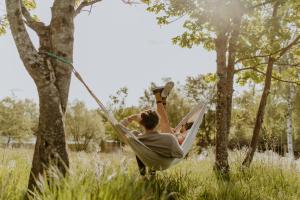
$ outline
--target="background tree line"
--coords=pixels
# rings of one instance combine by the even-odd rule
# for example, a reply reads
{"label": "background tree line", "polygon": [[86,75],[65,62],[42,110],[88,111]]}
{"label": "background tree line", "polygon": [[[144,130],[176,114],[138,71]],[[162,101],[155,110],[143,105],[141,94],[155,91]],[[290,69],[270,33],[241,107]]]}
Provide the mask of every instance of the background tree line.
{"label": "background tree line", "polygon": [[[0,136],[2,136],[0,141],[7,146],[13,141],[14,142],[23,143],[36,137],[36,132],[38,124],[38,109],[36,103],[32,100],[27,99],[23,100],[19,100],[15,97],[6,97],[0,101]],[[67,132],[67,137],[69,142],[74,143],[74,146],[77,151],[82,150],[87,150],[89,145],[95,143],[100,144],[101,140],[105,138],[105,134],[104,127],[101,116],[98,115],[96,110],[87,108],[83,101],[75,101],[70,104],[66,114],[65,124]]]}
{"label": "background tree line", "polygon": [[[297,111],[300,107],[300,96],[299,89],[294,89],[291,101],[290,91],[290,85],[281,82],[277,82],[273,85],[266,109],[265,119],[262,128],[262,132],[259,139],[258,150],[263,151],[268,150],[272,150],[282,155],[287,154],[288,142],[288,123],[289,119],[287,116],[291,115],[293,135],[293,150],[296,156],[300,156],[300,115]],[[168,98],[167,108],[171,125],[176,126],[179,121],[188,113],[197,102],[209,101],[209,107],[200,129],[198,139],[196,143],[199,151],[210,146],[215,146],[216,132],[215,115],[216,109],[215,102],[216,90],[214,87],[216,80],[216,76],[212,74],[194,76],[188,77],[183,85],[178,83]],[[102,139],[118,139],[110,123],[100,116],[97,110],[93,109],[88,109],[83,101],[76,101],[70,103],[66,115],[66,129],[68,140],[74,142],[76,150],[87,150],[88,145],[95,143],[99,145]],[[252,135],[252,131],[255,120],[255,116],[260,100],[260,96],[262,92],[262,85],[253,83],[253,81],[248,81],[246,86],[235,93],[233,100],[232,125],[228,145],[230,149],[240,149],[245,147],[249,147]],[[16,98],[8,97],[0,101],[0,130],[1,136],[6,136],[7,144],[13,139],[21,142],[33,136],[37,126],[38,113],[36,104],[30,100],[16,100]],[[140,98],[139,105],[127,107],[126,100],[129,92],[126,87],[121,88],[114,94],[110,96],[110,103],[109,108],[119,120],[130,115],[140,112],[145,109],[152,108],[155,104],[150,86]],[[132,124],[130,128],[135,129],[141,128],[136,124]],[[289,109],[289,101],[292,105],[292,110]]]}

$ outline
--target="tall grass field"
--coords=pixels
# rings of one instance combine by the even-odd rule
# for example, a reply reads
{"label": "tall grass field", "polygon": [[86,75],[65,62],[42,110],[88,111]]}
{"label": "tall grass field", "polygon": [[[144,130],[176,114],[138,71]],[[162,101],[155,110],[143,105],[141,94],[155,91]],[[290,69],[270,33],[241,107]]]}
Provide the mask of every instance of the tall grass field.
{"label": "tall grass field", "polygon": [[[93,200],[97,199],[110,200],[147,200],[166,199],[233,200],[300,200],[300,178],[299,167],[296,162],[281,158],[272,154],[257,154],[255,160],[249,169],[242,168],[240,164],[244,155],[242,152],[231,152],[230,156],[231,164],[231,174],[229,180],[222,180],[216,176],[213,170],[213,153],[209,153],[205,159],[201,159],[197,156],[192,156],[168,170],[162,172],[158,172],[156,176],[143,178],[139,176],[138,169],[136,165],[134,156],[131,152],[115,154],[85,153],[81,152],[77,153],[72,152],[70,156],[71,167],[67,177],[63,179],[59,176],[53,168],[52,176],[54,177],[51,182],[40,182],[41,193],[34,193],[32,199],[59,200]],[[32,150],[16,149],[0,149],[0,200],[16,200],[23,199],[25,194],[30,170],[32,154]]]}

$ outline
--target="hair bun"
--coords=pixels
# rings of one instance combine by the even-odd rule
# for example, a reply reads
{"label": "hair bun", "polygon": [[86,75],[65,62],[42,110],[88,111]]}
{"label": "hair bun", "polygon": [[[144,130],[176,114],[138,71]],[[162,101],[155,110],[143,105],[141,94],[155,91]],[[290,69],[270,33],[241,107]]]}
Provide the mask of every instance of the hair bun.
{"label": "hair bun", "polygon": [[159,121],[159,117],[156,111],[152,110],[147,110],[141,113],[141,119],[140,124],[144,126],[145,128],[150,130],[153,129],[158,125]]}

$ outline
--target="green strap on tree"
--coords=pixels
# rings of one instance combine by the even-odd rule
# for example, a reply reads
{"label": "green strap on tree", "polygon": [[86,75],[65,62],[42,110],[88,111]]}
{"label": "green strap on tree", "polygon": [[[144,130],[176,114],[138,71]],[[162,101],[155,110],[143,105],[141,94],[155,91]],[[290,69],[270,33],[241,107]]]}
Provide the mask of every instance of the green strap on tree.
{"label": "green strap on tree", "polygon": [[72,62],[71,63],[68,59],[67,61],[64,57],[57,56],[56,54],[49,52],[47,52],[47,54],[48,56],[56,59],[66,64],[68,64],[72,66],[73,65]]}

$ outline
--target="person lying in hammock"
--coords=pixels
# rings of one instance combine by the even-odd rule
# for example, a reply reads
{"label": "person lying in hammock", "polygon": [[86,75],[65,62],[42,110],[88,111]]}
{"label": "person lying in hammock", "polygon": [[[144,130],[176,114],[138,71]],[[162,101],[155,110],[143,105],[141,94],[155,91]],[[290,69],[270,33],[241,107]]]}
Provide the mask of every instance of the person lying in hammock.
{"label": "person lying in hammock", "polygon": [[187,133],[190,128],[191,128],[194,123],[195,122],[188,122],[183,125],[182,126],[180,130],[180,133],[179,134],[173,133],[176,134],[177,140],[178,138],[178,143],[181,145],[184,141]]}
{"label": "person lying in hammock", "polygon": [[[168,96],[170,92],[174,86],[174,82],[168,82],[164,87],[160,87],[153,89],[153,93],[156,99],[157,109],[156,111],[152,110],[146,110],[139,114],[129,116],[121,121],[124,126],[128,126],[131,122],[135,121],[139,123],[144,129],[144,133],[134,132],[139,137],[137,138],[153,151],[162,156],[172,158],[180,158],[184,157],[182,149],[178,143],[178,139],[174,136],[173,131],[169,124],[169,121],[166,110],[166,101]],[[139,168],[140,173],[143,177],[146,173],[146,167],[142,161],[137,157],[137,161]],[[151,175],[155,174],[155,171],[150,171]]]}

